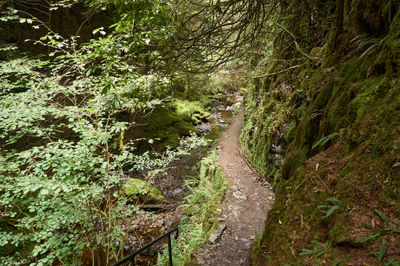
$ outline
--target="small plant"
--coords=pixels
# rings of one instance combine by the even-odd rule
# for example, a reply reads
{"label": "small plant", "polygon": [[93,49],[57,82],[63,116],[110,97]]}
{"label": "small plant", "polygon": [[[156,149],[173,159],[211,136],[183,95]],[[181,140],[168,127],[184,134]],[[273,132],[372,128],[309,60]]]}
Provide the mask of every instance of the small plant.
{"label": "small plant", "polygon": [[329,134],[331,135],[325,136],[323,137],[313,144],[312,149],[314,149],[320,146],[323,146],[329,141],[335,137],[339,135],[339,134],[335,132],[336,133]]}
{"label": "small plant", "polygon": [[358,244],[363,244],[369,242],[367,241],[375,240],[379,237],[380,233],[378,233],[364,237],[362,237],[356,240],[355,243]]}
{"label": "small plant", "polygon": [[268,251],[264,252],[263,252],[262,256],[267,260],[269,260],[271,256],[270,252],[266,252]]}
{"label": "small plant", "polygon": [[[209,219],[217,214],[217,209],[227,188],[228,184],[223,172],[219,165],[216,162],[218,152],[215,150],[206,157],[202,159],[199,176],[190,178],[185,183],[192,193],[186,197],[187,203],[182,206],[187,214],[181,219],[179,227],[179,238],[172,241],[173,249],[173,259],[174,265],[183,265],[190,260],[193,253],[204,243],[213,227],[214,223]],[[167,265],[168,252],[164,252],[164,254],[158,257],[157,265]]]}
{"label": "small plant", "polygon": [[[375,210],[375,213],[380,217],[384,224],[384,225],[375,229],[375,233],[371,235],[363,237],[360,238],[355,241],[356,244],[365,244],[372,241],[376,241],[378,238],[382,238],[381,246],[378,251],[378,252],[375,251],[371,252],[376,258],[378,262],[382,262],[383,258],[387,251],[388,247],[385,240],[384,235],[385,234],[389,233],[390,234],[396,233],[400,233],[400,229],[392,227],[389,226],[389,220],[386,215],[382,211],[378,210]],[[388,261],[383,265],[399,265],[398,263],[392,260]],[[399,222],[395,220],[392,220],[393,224],[398,225],[399,225]]]}
{"label": "small plant", "polygon": [[[380,236],[385,233],[400,233],[400,229],[394,227],[390,227],[388,224],[389,220],[385,214],[381,211],[379,210],[375,210],[375,212],[381,219],[384,222],[384,226],[379,228],[375,229],[376,233],[365,237],[362,237],[356,240],[356,243],[359,244],[363,244],[369,242],[367,241],[375,240]],[[400,224],[398,221],[394,220],[392,220],[393,224],[398,225]]]}
{"label": "small plant", "polygon": [[378,252],[371,252],[371,254],[372,254],[377,258],[378,262],[381,262],[387,250],[387,247],[385,239],[382,239],[382,244]]}
{"label": "small plant", "polygon": [[398,262],[393,258],[383,264],[385,266],[400,266],[400,263]]}
{"label": "small plant", "polygon": [[327,250],[330,248],[331,248],[331,243],[330,241],[323,243],[320,242],[316,240],[312,240],[309,249],[303,249],[300,253],[299,255],[302,256],[310,256],[316,258],[320,258],[325,255]]}
{"label": "small plant", "polygon": [[333,197],[325,199],[327,200],[324,201],[328,203],[326,204],[316,206],[318,207],[316,208],[323,209],[325,209],[321,211],[325,214],[322,218],[322,219],[326,219],[330,217],[334,212],[340,208],[340,205],[341,201]]}
{"label": "small plant", "polygon": [[[360,59],[364,59],[364,60],[371,54],[373,50],[379,47],[382,47],[387,37],[387,36],[381,39],[377,38],[369,38],[367,34],[360,34],[351,40],[351,42],[356,44],[358,46],[357,50],[362,51],[363,51],[361,55],[360,54]],[[380,58],[381,54],[380,53],[378,58]]]}
{"label": "small plant", "polygon": [[344,266],[348,264],[346,264],[350,258],[351,257],[347,256],[343,259],[341,260],[336,260],[333,264],[333,266]]}

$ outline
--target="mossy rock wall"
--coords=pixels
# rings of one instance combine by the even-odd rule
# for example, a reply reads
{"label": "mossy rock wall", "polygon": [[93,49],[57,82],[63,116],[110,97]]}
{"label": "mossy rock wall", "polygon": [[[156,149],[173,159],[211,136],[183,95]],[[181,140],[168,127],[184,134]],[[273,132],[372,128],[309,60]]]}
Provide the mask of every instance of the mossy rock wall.
{"label": "mossy rock wall", "polygon": [[[361,5],[365,9],[373,8],[371,1],[346,1],[345,31],[340,36],[342,41],[334,52],[327,51],[321,63],[310,62],[290,73],[295,79],[280,77],[262,79],[254,82],[245,103],[246,119],[242,135],[242,142],[250,159],[265,177],[274,177],[275,182],[276,202],[267,217],[264,231],[259,237],[253,251],[252,260],[254,265],[365,265],[399,265],[400,258],[400,168],[400,82],[398,65],[400,46],[398,41],[400,16],[398,5],[392,2],[391,21],[370,20],[367,24],[364,18],[369,10],[359,10]],[[367,40],[376,44],[368,53],[364,53],[370,46],[359,49],[360,43],[352,41],[355,34],[368,33],[379,28],[380,34],[368,35]],[[271,151],[278,142],[286,149],[282,166],[277,160],[270,162]],[[289,94],[282,94],[282,87],[288,88]],[[374,10],[371,15],[386,10]],[[381,1],[383,6],[389,1]],[[283,55],[280,50],[275,55]],[[354,12],[361,12],[356,17]],[[329,33],[324,37],[328,39]]]}

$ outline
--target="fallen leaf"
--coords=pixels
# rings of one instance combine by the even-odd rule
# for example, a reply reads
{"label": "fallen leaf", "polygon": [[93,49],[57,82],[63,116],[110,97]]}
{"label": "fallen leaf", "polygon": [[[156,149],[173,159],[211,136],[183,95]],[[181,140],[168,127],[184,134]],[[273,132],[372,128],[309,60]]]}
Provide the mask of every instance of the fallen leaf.
{"label": "fallen leaf", "polygon": [[372,218],[371,221],[371,225],[374,229],[376,227],[376,223],[374,218]]}

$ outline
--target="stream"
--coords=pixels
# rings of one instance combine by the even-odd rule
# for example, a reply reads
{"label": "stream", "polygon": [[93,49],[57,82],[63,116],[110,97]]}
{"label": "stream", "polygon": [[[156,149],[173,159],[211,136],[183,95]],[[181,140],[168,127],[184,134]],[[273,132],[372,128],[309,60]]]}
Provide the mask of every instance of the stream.
{"label": "stream", "polygon": [[[167,199],[167,203],[162,205],[145,205],[143,209],[150,212],[145,215],[138,217],[133,221],[127,222],[125,230],[130,233],[126,237],[124,245],[124,257],[145,244],[160,236],[174,226],[178,225],[180,218],[185,214],[181,208],[177,208],[185,202],[185,197],[190,192],[184,183],[188,176],[197,176],[201,158],[206,154],[210,146],[194,150],[189,154],[174,162],[167,174],[157,177],[154,181],[155,185]],[[210,110],[211,114],[205,121],[195,126],[200,135],[204,136],[212,144],[216,142],[229,124],[231,119],[234,115],[234,111],[238,109],[243,99],[242,95],[236,94],[227,94],[219,101],[214,104]],[[155,245],[136,257],[136,261],[135,265],[155,265],[158,253],[162,252],[167,243],[161,241]],[[118,241],[117,246],[122,245]]]}

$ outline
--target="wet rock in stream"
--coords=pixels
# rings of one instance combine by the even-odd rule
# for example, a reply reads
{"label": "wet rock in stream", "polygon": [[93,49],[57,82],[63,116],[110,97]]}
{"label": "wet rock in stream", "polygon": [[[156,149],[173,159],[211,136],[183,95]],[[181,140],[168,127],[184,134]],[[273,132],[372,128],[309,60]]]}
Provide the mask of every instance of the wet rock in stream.
{"label": "wet rock in stream", "polygon": [[202,135],[204,135],[208,133],[209,131],[210,133],[211,127],[210,123],[203,123],[201,124],[195,126],[195,127],[199,132]]}

